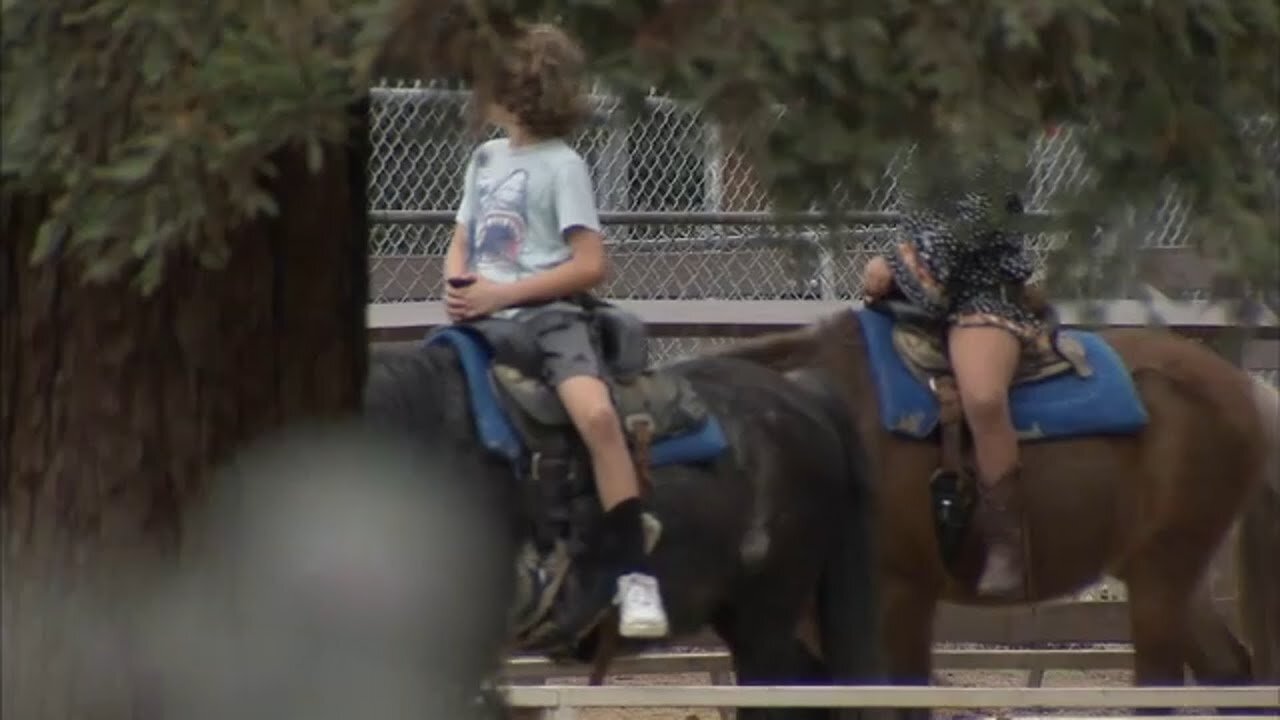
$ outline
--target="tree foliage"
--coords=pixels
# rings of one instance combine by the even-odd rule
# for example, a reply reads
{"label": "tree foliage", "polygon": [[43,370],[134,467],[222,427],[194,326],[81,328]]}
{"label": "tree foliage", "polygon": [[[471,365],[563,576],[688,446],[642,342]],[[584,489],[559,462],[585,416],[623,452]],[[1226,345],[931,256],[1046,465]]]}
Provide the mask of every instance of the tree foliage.
{"label": "tree foliage", "polygon": [[266,159],[284,145],[306,146],[312,166],[320,164],[322,144],[346,138],[346,108],[366,91],[371,48],[376,48],[377,4],[344,0],[222,0],[212,3],[176,3],[159,0],[5,0],[3,11],[3,175],[5,190],[49,197],[51,211],[40,231],[33,260],[40,261],[55,251],[82,260],[89,280],[111,280],[124,268],[138,268],[144,288],[155,287],[167,253],[180,246],[192,248],[209,263],[218,263],[230,251],[228,230],[244,220],[275,211],[275,201],[262,187],[273,172]]}
{"label": "tree foliage", "polygon": [[1277,179],[1277,118],[1280,114],[1280,7],[1272,0],[865,0],[411,0],[236,0],[202,5],[136,0],[6,0],[3,13],[4,185],[56,197],[37,255],[65,246],[90,260],[90,276],[107,276],[133,259],[144,259],[153,282],[166,249],[186,243],[215,259],[227,251],[225,227],[273,207],[259,185],[271,149],[341,137],[344,107],[366,87],[372,67],[402,75],[476,77],[520,20],[554,19],[585,42],[597,73],[624,95],[635,98],[655,87],[704,106],[741,132],[777,202],[786,207],[836,200],[874,185],[893,155],[911,142],[1017,159],[1047,126],[1075,126],[1094,179],[1058,208],[1083,228],[1150,201],[1174,182],[1197,209],[1195,239],[1217,244],[1229,266],[1258,284],[1275,284],[1280,257]]}
{"label": "tree foliage", "polygon": [[1195,211],[1190,235],[1226,273],[1265,289],[1280,280],[1280,29],[1280,6],[1270,0],[992,0],[965,3],[942,0],[807,0],[785,3],[768,0],[633,0],[605,3],[588,0],[490,0],[477,5],[479,23],[502,30],[515,17],[558,18],[586,42],[601,72],[622,91],[643,92],[654,86],[690,99],[746,130],[774,199],[790,207],[859,196],[875,185],[892,159],[910,142],[927,149],[947,148],[960,163],[913,163],[914,175],[947,180],[948,170],[994,153],[1016,167],[1043,131],[1072,127],[1092,180],[1054,200],[1067,228],[1084,237],[1133,211],[1151,207],[1174,185]]}

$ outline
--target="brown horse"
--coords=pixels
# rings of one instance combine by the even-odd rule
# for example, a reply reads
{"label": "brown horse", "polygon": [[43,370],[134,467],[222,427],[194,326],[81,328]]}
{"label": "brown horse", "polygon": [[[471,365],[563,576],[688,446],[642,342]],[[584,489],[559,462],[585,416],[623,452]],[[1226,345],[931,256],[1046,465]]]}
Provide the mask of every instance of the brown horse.
{"label": "brown horse", "polygon": [[1254,678],[1268,684],[1280,685],[1280,571],[1276,570],[1279,556],[1275,549],[1280,547],[1280,390],[1261,381],[1255,381],[1255,399],[1263,418],[1264,436],[1270,439],[1271,449],[1264,474],[1268,481],[1248,504],[1237,529],[1236,573],[1239,585],[1240,620],[1244,634],[1252,649]]}
{"label": "brown horse", "polygon": [[[1063,437],[1023,443],[1021,451],[1032,603],[1064,596],[1109,575],[1123,579],[1128,590],[1137,685],[1181,685],[1188,665],[1199,681],[1220,684],[1249,682],[1250,656],[1210,605],[1202,577],[1248,501],[1263,494],[1268,445],[1263,405],[1274,403],[1275,393],[1200,344],[1158,329],[1112,329],[1098,333],[1123,362],[1148,415],[1146,426],[1124,434]],[[959,554],[970,559],[949,565],[942,560],[929,481],[941,462],[939,441],[910,438],[887,430],[881,421],[862,313],[850,311],[833,315],[803,329],[759,337],[719,351],[826,384],[857,416],[862,443],[871,457],[877,500],[879,570],[883,590],[882,643],[888,676],[896,685],[929,683],[933,618],[938,601],[972,605],[1010,604],[980,599],[973,590],[981,564],[982,548]],[[1238,531],[1245,627],[1256,653],[1274,666],[1280,593],[1275,589],[1275,558],[1280,556],[1280,487],[1263,503],[1253,502]]]}

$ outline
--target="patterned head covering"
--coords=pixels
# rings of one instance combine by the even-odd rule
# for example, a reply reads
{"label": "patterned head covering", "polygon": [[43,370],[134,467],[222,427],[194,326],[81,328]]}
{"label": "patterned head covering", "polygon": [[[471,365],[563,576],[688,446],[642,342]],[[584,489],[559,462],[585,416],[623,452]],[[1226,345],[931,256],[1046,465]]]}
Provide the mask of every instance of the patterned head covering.
{"label": "patterned head covering", "polygon": [[938,318],[966,324],[999,324],[1028,339],[1038,333],[1038,325],[1027,309],[1008,297],[1007,288],[1027,282],[1035,267],[1022,234],[1009,226],[1009,220],[1024,210],[1017,190],[1026,185],[1022,177],[991,154],[962,153],[947,147],[914,152],[900,187],[902,211],[901,240],[887,257],[898,289],[916,306]]}

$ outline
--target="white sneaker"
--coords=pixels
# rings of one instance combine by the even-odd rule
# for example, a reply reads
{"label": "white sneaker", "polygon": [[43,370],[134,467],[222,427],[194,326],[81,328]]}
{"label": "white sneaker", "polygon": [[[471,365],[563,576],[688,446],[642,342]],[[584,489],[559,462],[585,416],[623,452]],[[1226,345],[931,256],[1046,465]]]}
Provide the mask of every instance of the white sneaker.
{"label": "white sneaker", "polygon": [[658,638],[668,635],[668,620],[662,602],[657,581],[654,577],[638,573],[632,573],[621,576],[618,580],[616,601],[620,604],[619,632],[623,637],[636,638]]}

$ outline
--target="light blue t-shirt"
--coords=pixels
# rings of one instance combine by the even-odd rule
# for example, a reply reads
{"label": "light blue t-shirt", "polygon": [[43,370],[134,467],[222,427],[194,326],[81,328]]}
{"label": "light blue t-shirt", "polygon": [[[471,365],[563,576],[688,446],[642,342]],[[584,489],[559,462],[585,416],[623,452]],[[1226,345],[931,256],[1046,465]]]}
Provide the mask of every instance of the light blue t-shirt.
{"label": "light blue t-shirt", "polygon": [[549,140],[513,148],[506,138],[484,142],[473,153],[466,170],[463,197],[456,216],[457,221],[468,228],[468,270],[495,282],[511,282],[552,268],[570,259],[572,251],[565,239],[565,231],[577,227],[600,231],[600,225],[589,172],[583,157],[562,140]]}

